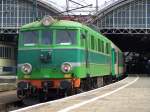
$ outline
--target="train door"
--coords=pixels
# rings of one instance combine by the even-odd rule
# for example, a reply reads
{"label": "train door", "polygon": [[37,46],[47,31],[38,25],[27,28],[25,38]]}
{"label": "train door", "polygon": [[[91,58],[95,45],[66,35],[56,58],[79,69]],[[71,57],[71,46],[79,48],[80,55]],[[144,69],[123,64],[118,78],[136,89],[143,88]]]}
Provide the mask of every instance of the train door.
{"label": "train door", "polygon": [[119,52],[116,52],[116,72],[117,70],[116,74],[118,78],[119,75]]}
{"label": "train door", "polygon": [[118,52],[118,67],[119,73],[118,73],[120,77],[121,73],[122,75],[123,73],[124,69],[123,71],[124,65],[123,66],[124,61],[123,58],[123,54],[124,53]]}
{"label": "train door", "polygon": [[[85,53],[85,60],[86,68],[88,68],[89,64],[89,60],[88,62],[89,58],[88,45],[88,35],[87,31],[82,31],[81,34],[81,41],[84,47],[85,51],[84,49]],[[85,44],[83,44],[83,43],[84,43]]]}
{"label": "train door", "polygon": [[115,76],[115,75],[118,76],[119,70],[118,57],[118,53],[113,47],[112,52],[112,75]]}
{"label": "train door", "polygon": [[115,50],[116,49],[112,48],[112,75],[115,76],[115,63],[116,61]]}

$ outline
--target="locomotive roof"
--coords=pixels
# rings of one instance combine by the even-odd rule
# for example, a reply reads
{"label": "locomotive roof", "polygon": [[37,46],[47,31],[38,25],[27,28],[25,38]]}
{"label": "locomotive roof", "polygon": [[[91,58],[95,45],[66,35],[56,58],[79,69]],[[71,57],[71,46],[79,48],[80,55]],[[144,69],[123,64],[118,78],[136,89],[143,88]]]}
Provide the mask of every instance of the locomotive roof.
{"label": "locomotive roof", "polygon": [[[87,26],[81,23],[73,21],[65,20],[58,20],[52,24],[46,27],[71,27],[76,28],[82,27],[88,30],[92,31],[92,30],[98,33],[98,32]],[[22,26],[21,29],[22,30],[33,29],[37,29],[41,27],[44,27],[46,26],[43,26],[42,22],[40,21],[37,21],[30,23]],[[103,37],[108,40],[104,35]]]}
{"label": "locomotive roof", "polygon": [[[67,26],[65,27],[70,27],[68,26],[73,27],[82,27],[83,25],[81,23],[73,21],[63,20],[55,20],[57,21],[52,24],[48,26],[50,27],[54,27],[58,26],[56,27],[60,26],[61,27],[62,26],[63,27]],[[44,27],[41,21],[36,21],[25,25],[20,28],[22,29],[28,29],[33,28]]]}
{"label": "locomotive roof", "polygon": [[[97,34],[95,35],[99,34],[100,34],[100,33],[85,25],[81,23],[73,21],[65,20],[58,20],[52,24],[48,26],[45,26],[48,27],[70,27],[77,28],[82,27],[90,31],[94,31],[94,34]],[[33,29],[37,29],[45,27],[43,25],[41,21],[37,21],[30,23],[22,26],[21,29],[22,30]],[[106,38],[106,37],[101,34],[103,36],[103,40],[104,39],[112,43],[114,43],[112,41]]]}

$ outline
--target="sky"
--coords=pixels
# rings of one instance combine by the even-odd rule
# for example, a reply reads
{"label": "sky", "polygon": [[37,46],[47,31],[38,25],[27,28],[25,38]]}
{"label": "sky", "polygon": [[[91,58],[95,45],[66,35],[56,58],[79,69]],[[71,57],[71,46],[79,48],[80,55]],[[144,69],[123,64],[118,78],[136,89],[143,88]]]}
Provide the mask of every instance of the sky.
{"label": "sky", "polygon": [[[92,6],[90,7],[84,8],[77,10],[72,11],[71,14],[78,14],[85,15],[94,13],[96,9],[95,6],[96,8],[96,0],[71,0],[74,1],[81,4],[81,5],[85,5],[84,6],[92,4]],[[45,0],[43,1],[47,1],[49,2],[59,9],[63,11],[67,10],[66,9],[66,0]],[[98,0],[99,11],[103,6],[105,6],[114,1],[118,1],[116,0]],[[71,2],[69,2],[69,10],[80,7],[83,7],[81,6]]]}

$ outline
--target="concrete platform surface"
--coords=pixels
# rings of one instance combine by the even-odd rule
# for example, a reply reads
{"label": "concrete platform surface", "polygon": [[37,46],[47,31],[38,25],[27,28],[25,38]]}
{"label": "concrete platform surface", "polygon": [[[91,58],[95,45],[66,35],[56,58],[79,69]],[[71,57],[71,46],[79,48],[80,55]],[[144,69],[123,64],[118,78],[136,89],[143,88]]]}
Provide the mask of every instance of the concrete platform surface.
{"label": "concrete platform surface", "polygon": [[0,83],[0,95],[1,93],[1,92],[15,90],[16,88],[16,83]]}
{"label": "concrete platform surface", "polygon": [[1,93],[1,92],[6,91],[8,91],[15,90],[17,85],[16,84],[17,77],[15,76],[8,76],[4,75],[2,76],[1,74],[0,79],[0,95]]}
{"label": "concrete platform surface", "polygon": [[150,77],[127,77],[127,78],[113,84],[87,92],[65,98],[59,100],[47,102],[42,104],[39,104],[14,111],[12,112],[150,112]]}
{"label": "concrete platform surface", "polygon": [[0,83],[16,83],[17,77],[15,76],[10,76],[2,75],[4,76],[0,75]]}
{"label": "concrete platform surface", "polygon": [[16,93],[16,90],[11,90],[13,91],[1,92],[0,93],[0,105],[8,103],[13,102],[18,100]]}

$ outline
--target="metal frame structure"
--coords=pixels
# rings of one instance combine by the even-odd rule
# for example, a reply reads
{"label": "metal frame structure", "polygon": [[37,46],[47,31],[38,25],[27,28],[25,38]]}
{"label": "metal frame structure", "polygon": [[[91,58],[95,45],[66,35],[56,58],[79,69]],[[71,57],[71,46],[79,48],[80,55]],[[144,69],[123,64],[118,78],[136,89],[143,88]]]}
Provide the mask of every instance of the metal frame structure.
{"label": "metal frame structure", "polygon": [[104,34],[150,34],[150,0],[118,0],[116,1],[115,1],[111,4],[108,5],[102,9],[96,14],[95,15],[97,16],[95,20],[94,19],[94,24],[98,26],[100,28],[99,30]]}
{"label": "metal frame structure", "polygon": [[[34,21],[35,19],[35,11],[33,10],[34,8],[34,4],[33,0],[0,0],[0,34],[17,34],[18,32],[19,27],[30,22]],[[42,0],[37,0],[37,16],[38,18],[42,18],[45,15],[54,15],[56,16],[61,11],[59,10],[50,4]]]}

